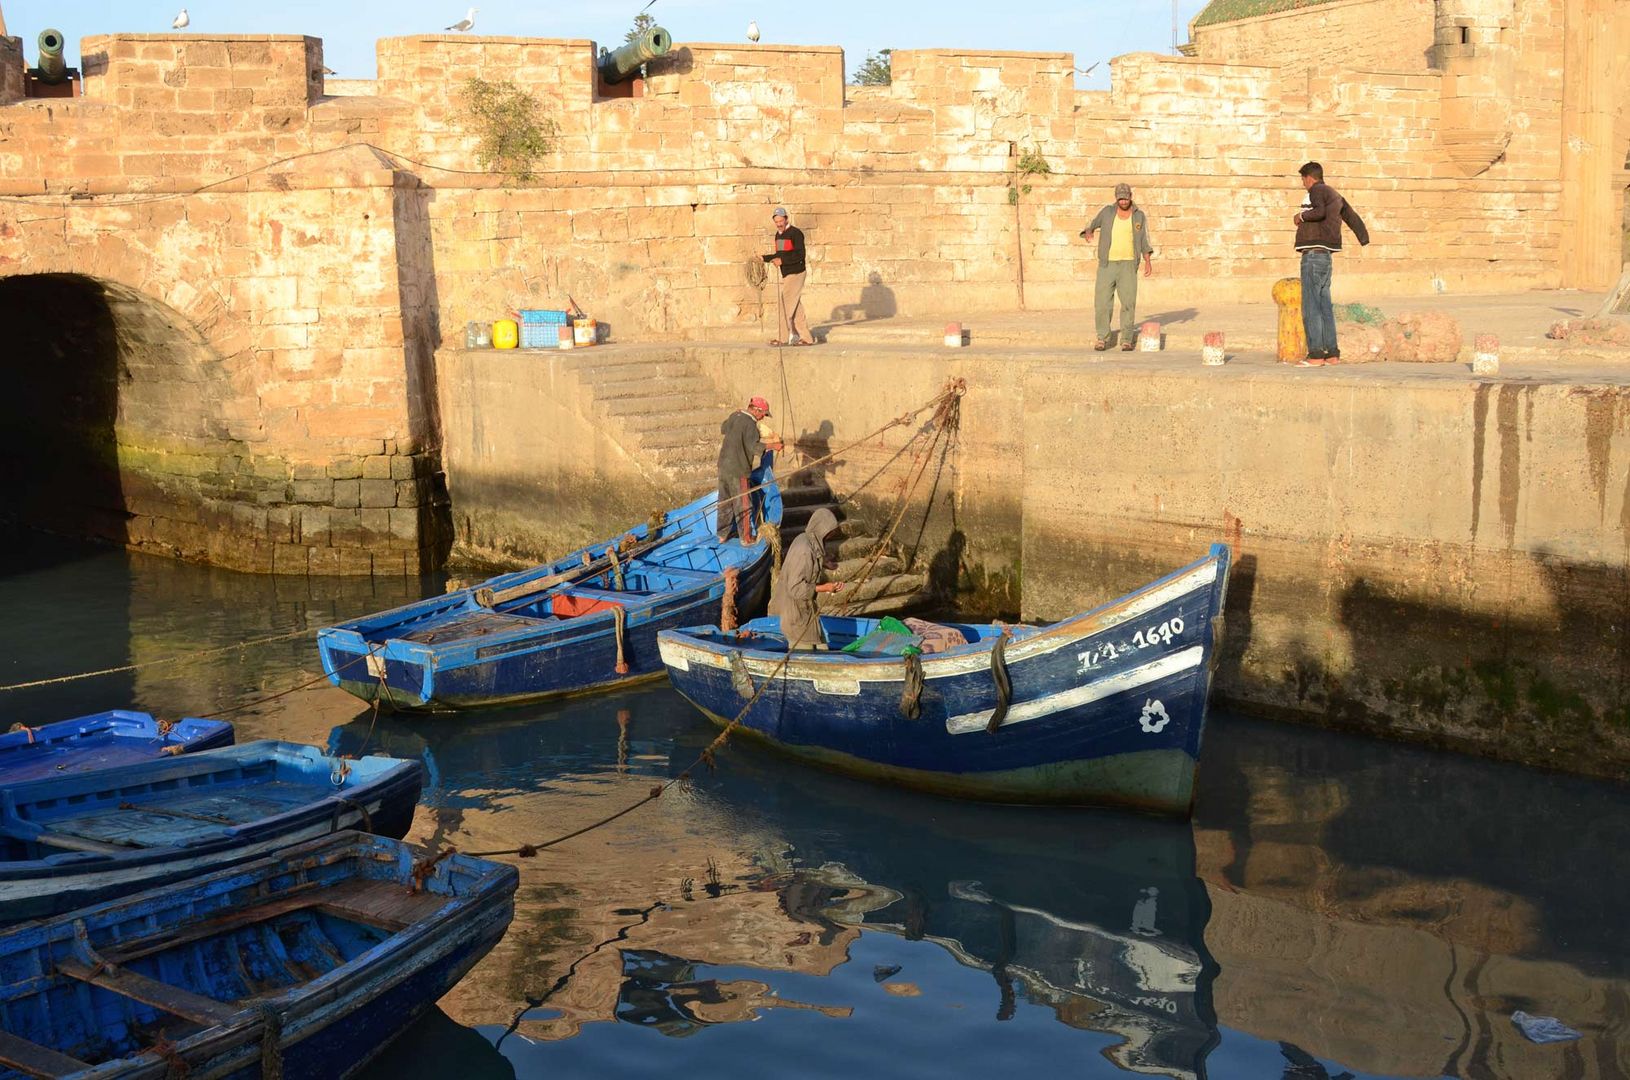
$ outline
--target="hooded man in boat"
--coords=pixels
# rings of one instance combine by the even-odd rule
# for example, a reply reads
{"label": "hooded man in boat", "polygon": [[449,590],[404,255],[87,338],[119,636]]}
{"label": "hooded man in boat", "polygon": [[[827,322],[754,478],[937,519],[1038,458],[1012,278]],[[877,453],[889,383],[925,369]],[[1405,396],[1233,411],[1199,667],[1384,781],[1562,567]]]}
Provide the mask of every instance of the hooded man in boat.
{"label": "hooded man in boat", "polygon": [[782,633],[787,641],[789,650],[824,648],[816,602],[817,594],[835,592],[843,588],[843,582],[822,583],[820,579],[823,569],[832,567],[825,558],[824,543],[839,530],[839,524],[832,510],[823,507],[812,514],[804,531],[788,546],[770,606],[770,612],[779,618]]}

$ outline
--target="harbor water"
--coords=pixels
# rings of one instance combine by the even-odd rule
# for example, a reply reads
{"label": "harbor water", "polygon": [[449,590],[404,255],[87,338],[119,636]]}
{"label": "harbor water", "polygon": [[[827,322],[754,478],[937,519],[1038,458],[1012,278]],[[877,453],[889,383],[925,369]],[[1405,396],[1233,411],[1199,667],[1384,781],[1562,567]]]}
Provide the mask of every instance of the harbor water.
{"label": "harbor water", "polygon": [[[1217,712],[1205,742],[1195,818],[1181,823],[1110,811],[983,806],[894,791],[799,767],[757,747],[728,745],[713,767],[690,767],[717,731],[663,682],[533,707],[428,716],[382,716],[321,680],[311,629],[441,590],[441,581],[274,578],[243,575],[22,533],[3,534],[13,555],[0,577],[0,685],[138,664],[138,669],[0,694],[5,723],[35,724],[120,706],[173,718],[234,709],[239,741],[269,736],[423,761],[428,780],[409,840],[475,853],[543,842],[602,819],[690,769],[687,781],[614,823],[523,860],[515,921],[497,949],[363,1074],[371,1078],[636,1076],[672,1069],[723,1076],[872,1077],[1035,1075],[1246,1078],[1395,1077],[1626,1078],[1630,1065],[1630,788]],[[1518,1012],[1560,1019],[1581,1037],[1547,1045],[1531,1041],[1511,1018]],[[179,664],[181,653],[277,637]]]}

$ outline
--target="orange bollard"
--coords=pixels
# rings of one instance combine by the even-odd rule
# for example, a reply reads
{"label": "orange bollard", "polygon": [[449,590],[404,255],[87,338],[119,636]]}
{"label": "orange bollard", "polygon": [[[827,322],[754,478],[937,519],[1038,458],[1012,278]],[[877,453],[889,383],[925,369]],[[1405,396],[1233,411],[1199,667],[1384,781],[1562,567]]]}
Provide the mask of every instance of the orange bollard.
{"label": "orange bollard", "polygon": [[1284,278],[1275,283],[1272,289],[1272,298],[1278,306],[1277,357],[1281,362],[1294,363],[1307,357],[1307,345],[1301,307],[1302,298],[1300,278]]}

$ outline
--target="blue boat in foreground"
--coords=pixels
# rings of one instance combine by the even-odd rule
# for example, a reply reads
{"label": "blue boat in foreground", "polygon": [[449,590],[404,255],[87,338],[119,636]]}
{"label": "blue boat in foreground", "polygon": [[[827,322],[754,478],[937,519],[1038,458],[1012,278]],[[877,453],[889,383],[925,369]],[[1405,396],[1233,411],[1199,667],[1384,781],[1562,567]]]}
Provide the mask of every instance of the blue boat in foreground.
{"label": "blue boat in foreground", "polygon": [[0,784],[123,766],[149,760],[165,755],[212,749],[233,745],[234,727],[225,721],[185,718],[168,725],[146,713],[115,710],[34,727],[19,724],[0,736]]}
{"label": "blue boat in foreground", "polygon": [[393,840],[343,832],[172,888],[156,889],[0,934],[0,1080],[28,1077],[86,1080],[174,1077],[346,1077],[354,1074],[448,990],[499,941],[511,920],[518,875],[514,867],[455,854],[431,863],[424,852]]}
{"label": "blue boat in foreground", "polygon": [[258,742],[95,772],[0,786],[0,924],[47,916],[263,856],[284,846],[345,829],[359,829],[399,838],[409,829],[423,780],[420,763],[376,756],[352,760],[326,756],[313,747],[273,741]]}
{"label": "blue boat in foreground", "polygon": [[[717,541],[715,499],[711,493],[665,515],[654,534],[649,522],[611,540],[580,549],[550,564],[495,577],[474,586],[319,631],[320,660],[332,683],[362,699],[400,709],[454,709],[509,704],[623,685],[662,674],[655,638],[660,631],[720,619],[729,575],[735,578],[733,605],[742,613],[761,609],[767,592],[770,564],[768,541],[761,535],[753,545]],[[779,524],[782,503],[767,464],[753,479],[768,485],[755,496],[757,519]]]}
{"label": "blue boat in foreground", "polygon": [[805,761],[869,778],[954,796],[1007,802],[1108,803],[1179,815],[1190,813],[1229,564],[1229,548],[1214,544],[1205,558],[1097,609],[1042,627],[950,624],[967,642],[923,655],[901,655],[913,639],[884,633],[877,620],[822,617],[830,651],[788,652],[776,618],[756,619],[734,633],[706,627],[661,634],[660,649],[674,687],[717,723],[728,723],[761,690],[742,720],[742,730]]}

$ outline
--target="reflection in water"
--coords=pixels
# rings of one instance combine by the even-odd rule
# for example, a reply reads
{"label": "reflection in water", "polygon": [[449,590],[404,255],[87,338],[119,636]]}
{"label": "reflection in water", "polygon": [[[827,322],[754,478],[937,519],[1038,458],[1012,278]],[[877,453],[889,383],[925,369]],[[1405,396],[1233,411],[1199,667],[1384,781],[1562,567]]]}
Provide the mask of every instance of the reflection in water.
{"label": "reflection in water", "polygon": [[[511,933],[412,1033],[367,1070],[374,1080],[459,1076],[605,1076],[680,1071],[818,1076],[1071,1074],[1191,1077],[1630,1077],[1630,948],[1622,929],[1630,898],[1630,801],[1622,788],[1223,715],[1209,735],[1193,827],[1105,811],[977,806],[891,791],[804,769],[744,746],[625,819],[519,863],[523,878]],[[423,760],[430,780],[410,839],[474,852],[537,843],[602,818],[688,765],[716,732],[665,686],[506,711],[375,719],[344,692],[318,686],[237,715],[240,738],[277,736]],[[258,579],[113,552],[52,550],[34,561],[21,555],[0,582],[10,619],[0,625],[5,682],[163,658],[177,652],[325,624],[434,590],[435,583]],[[320,671],[309,637],[171,667],[7,695],[7,716],[33,722],[130,704],[169,716],[241,705],[302,682]],[[1559,1017],[1585,1034],[1577,1044],[1529,1045],[1509,1022],[1513,1008]]]}

